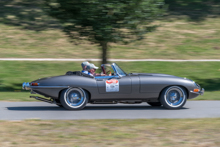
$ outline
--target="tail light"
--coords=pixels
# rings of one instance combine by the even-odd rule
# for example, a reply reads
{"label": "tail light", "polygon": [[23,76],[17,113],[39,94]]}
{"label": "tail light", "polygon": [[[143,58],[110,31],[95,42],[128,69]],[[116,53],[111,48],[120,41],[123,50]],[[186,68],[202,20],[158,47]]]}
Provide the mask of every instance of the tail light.
{"label": "tail light", "polygon": [[31,86],[39,86],[39,83],[31,83]]}

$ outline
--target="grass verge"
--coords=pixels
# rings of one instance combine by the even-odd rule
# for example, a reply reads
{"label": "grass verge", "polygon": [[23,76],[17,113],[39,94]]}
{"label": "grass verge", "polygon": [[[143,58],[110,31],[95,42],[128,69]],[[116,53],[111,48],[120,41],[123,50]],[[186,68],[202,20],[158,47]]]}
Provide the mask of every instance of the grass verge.
{"label": "grass verge", "polygon": [[220,130],[220,118],[209,119],[149,119],[127,120],[85,120],[63,121],[44,121],[36,120],[14,121],[0,121],[0,132],[1,136],[0,141],[1,146],[7,147],[8,146],[49,146],[66,146],[83,147],[87,146],[91,147],[100,146],[111,146],[118,147],[125,146],[129,147],[138,146],[142,147],[151,146],[178,146],[187,147],[191,146],[195,147],[220,146],[219,136]]}
{"label": "grass verge", "polygon": [[29,93],[31,92],[0,92],[0,101],[14,101],[12,102],[21,101],[37,101],[33,98],[29,98],[30,95],[34,95]]}
{"label": "grass verge", "polygon": [[[25,92],[21,92],[21,84],[24,82],[28,82],[32,81],[36,79],[50,76],[63,75],[68,71],[81,70],[80,62],[39,62],[7,61],[0,61],[0,100],[23,101],[28,101],[33,100],[28,98],[29,93]],[[201,85],[206,90],[205,95],[195,99],[210,100],[218,100],[220,99],[219,95],[220,91],[220,71],[219,62],[117,62],[127,73],[133,72],[154,73],[160,73],[169,74],[182,77],[186,77],[195,81]],[[94,63],[97,65],[99,63]]]}

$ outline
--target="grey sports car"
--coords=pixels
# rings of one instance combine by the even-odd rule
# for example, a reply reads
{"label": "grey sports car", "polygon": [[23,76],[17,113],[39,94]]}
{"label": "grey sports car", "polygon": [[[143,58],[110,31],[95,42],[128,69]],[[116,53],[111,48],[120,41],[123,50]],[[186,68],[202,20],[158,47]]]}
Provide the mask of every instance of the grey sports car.
{"label": "grey sports car", "polygon": [[192,80],[175,76],[163,74],[147,73],[126,73],[115,63],[110,64],[105,64],[101,65],[102,73],[105,76],[99,76],[93,77],[87,74],[85,74],[79,71],[72,72],[70,71],[64,75],[52,77],[44,78],[33,81],[29,83],[23,83],[22,86],[23,89],[30,90],[32,94],[39,94],[45,97],[29,96],[32,98],[46,102],[52,103],[65,108],[69,110],[79,110],[84,108],[87,103],[96,104],[112,104],[121,103],[134,104],[139,103],[146,102],[152,106],[162,106],[169,109],[178,109],[184,106],[187,99],[191,99],[203,94],[205,90]]}

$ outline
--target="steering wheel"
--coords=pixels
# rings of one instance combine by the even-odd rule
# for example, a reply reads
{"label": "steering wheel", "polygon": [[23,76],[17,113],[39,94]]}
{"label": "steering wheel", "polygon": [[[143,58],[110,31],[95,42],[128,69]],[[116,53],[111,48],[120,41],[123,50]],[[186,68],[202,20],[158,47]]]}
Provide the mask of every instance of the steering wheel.
{"label": "steering wheel", "polygon": [[108,73],[111,74],[111,71],[110,70],[105,73],[108,74]]}

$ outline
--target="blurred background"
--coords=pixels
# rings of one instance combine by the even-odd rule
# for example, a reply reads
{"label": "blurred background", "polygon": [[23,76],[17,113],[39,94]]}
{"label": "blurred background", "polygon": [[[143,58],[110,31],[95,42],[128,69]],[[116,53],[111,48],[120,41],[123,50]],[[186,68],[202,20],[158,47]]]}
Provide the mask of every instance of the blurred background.
{"label": "blurred background", "polygon": [[[89,0],[69,2],[65,0],[40,0],[36,1],[26,0],[0,0],[0,58],[55,58],[88,59],[93,58],[98,59],[102,59],[102,63],[108,62],[108,59],[220,59],[220,0],[168,0],[144,1],[138,4],[136,0],[126,1],[118,1],[112,0],[102,3],[96,0],[90,2]],[[13,101],[28,100],[28,93],[21,90],[21,86],[22,82],[29,82],[38,78],[63,74],[67,71],[81,70],[80,62],[48,62],[44,61],[40,62],[20,61],[0,61],[0,99],[13,100]],[[134,72],[159,73],[169,74],[188,78],[196,81],[209,93],[197,99],[219,99],[220,89],[220,69],[219,62],[117,62],[127,73]],[[101,62],[93,62],[98,66]],[[88,7],[85,3],[89,3]]]}

